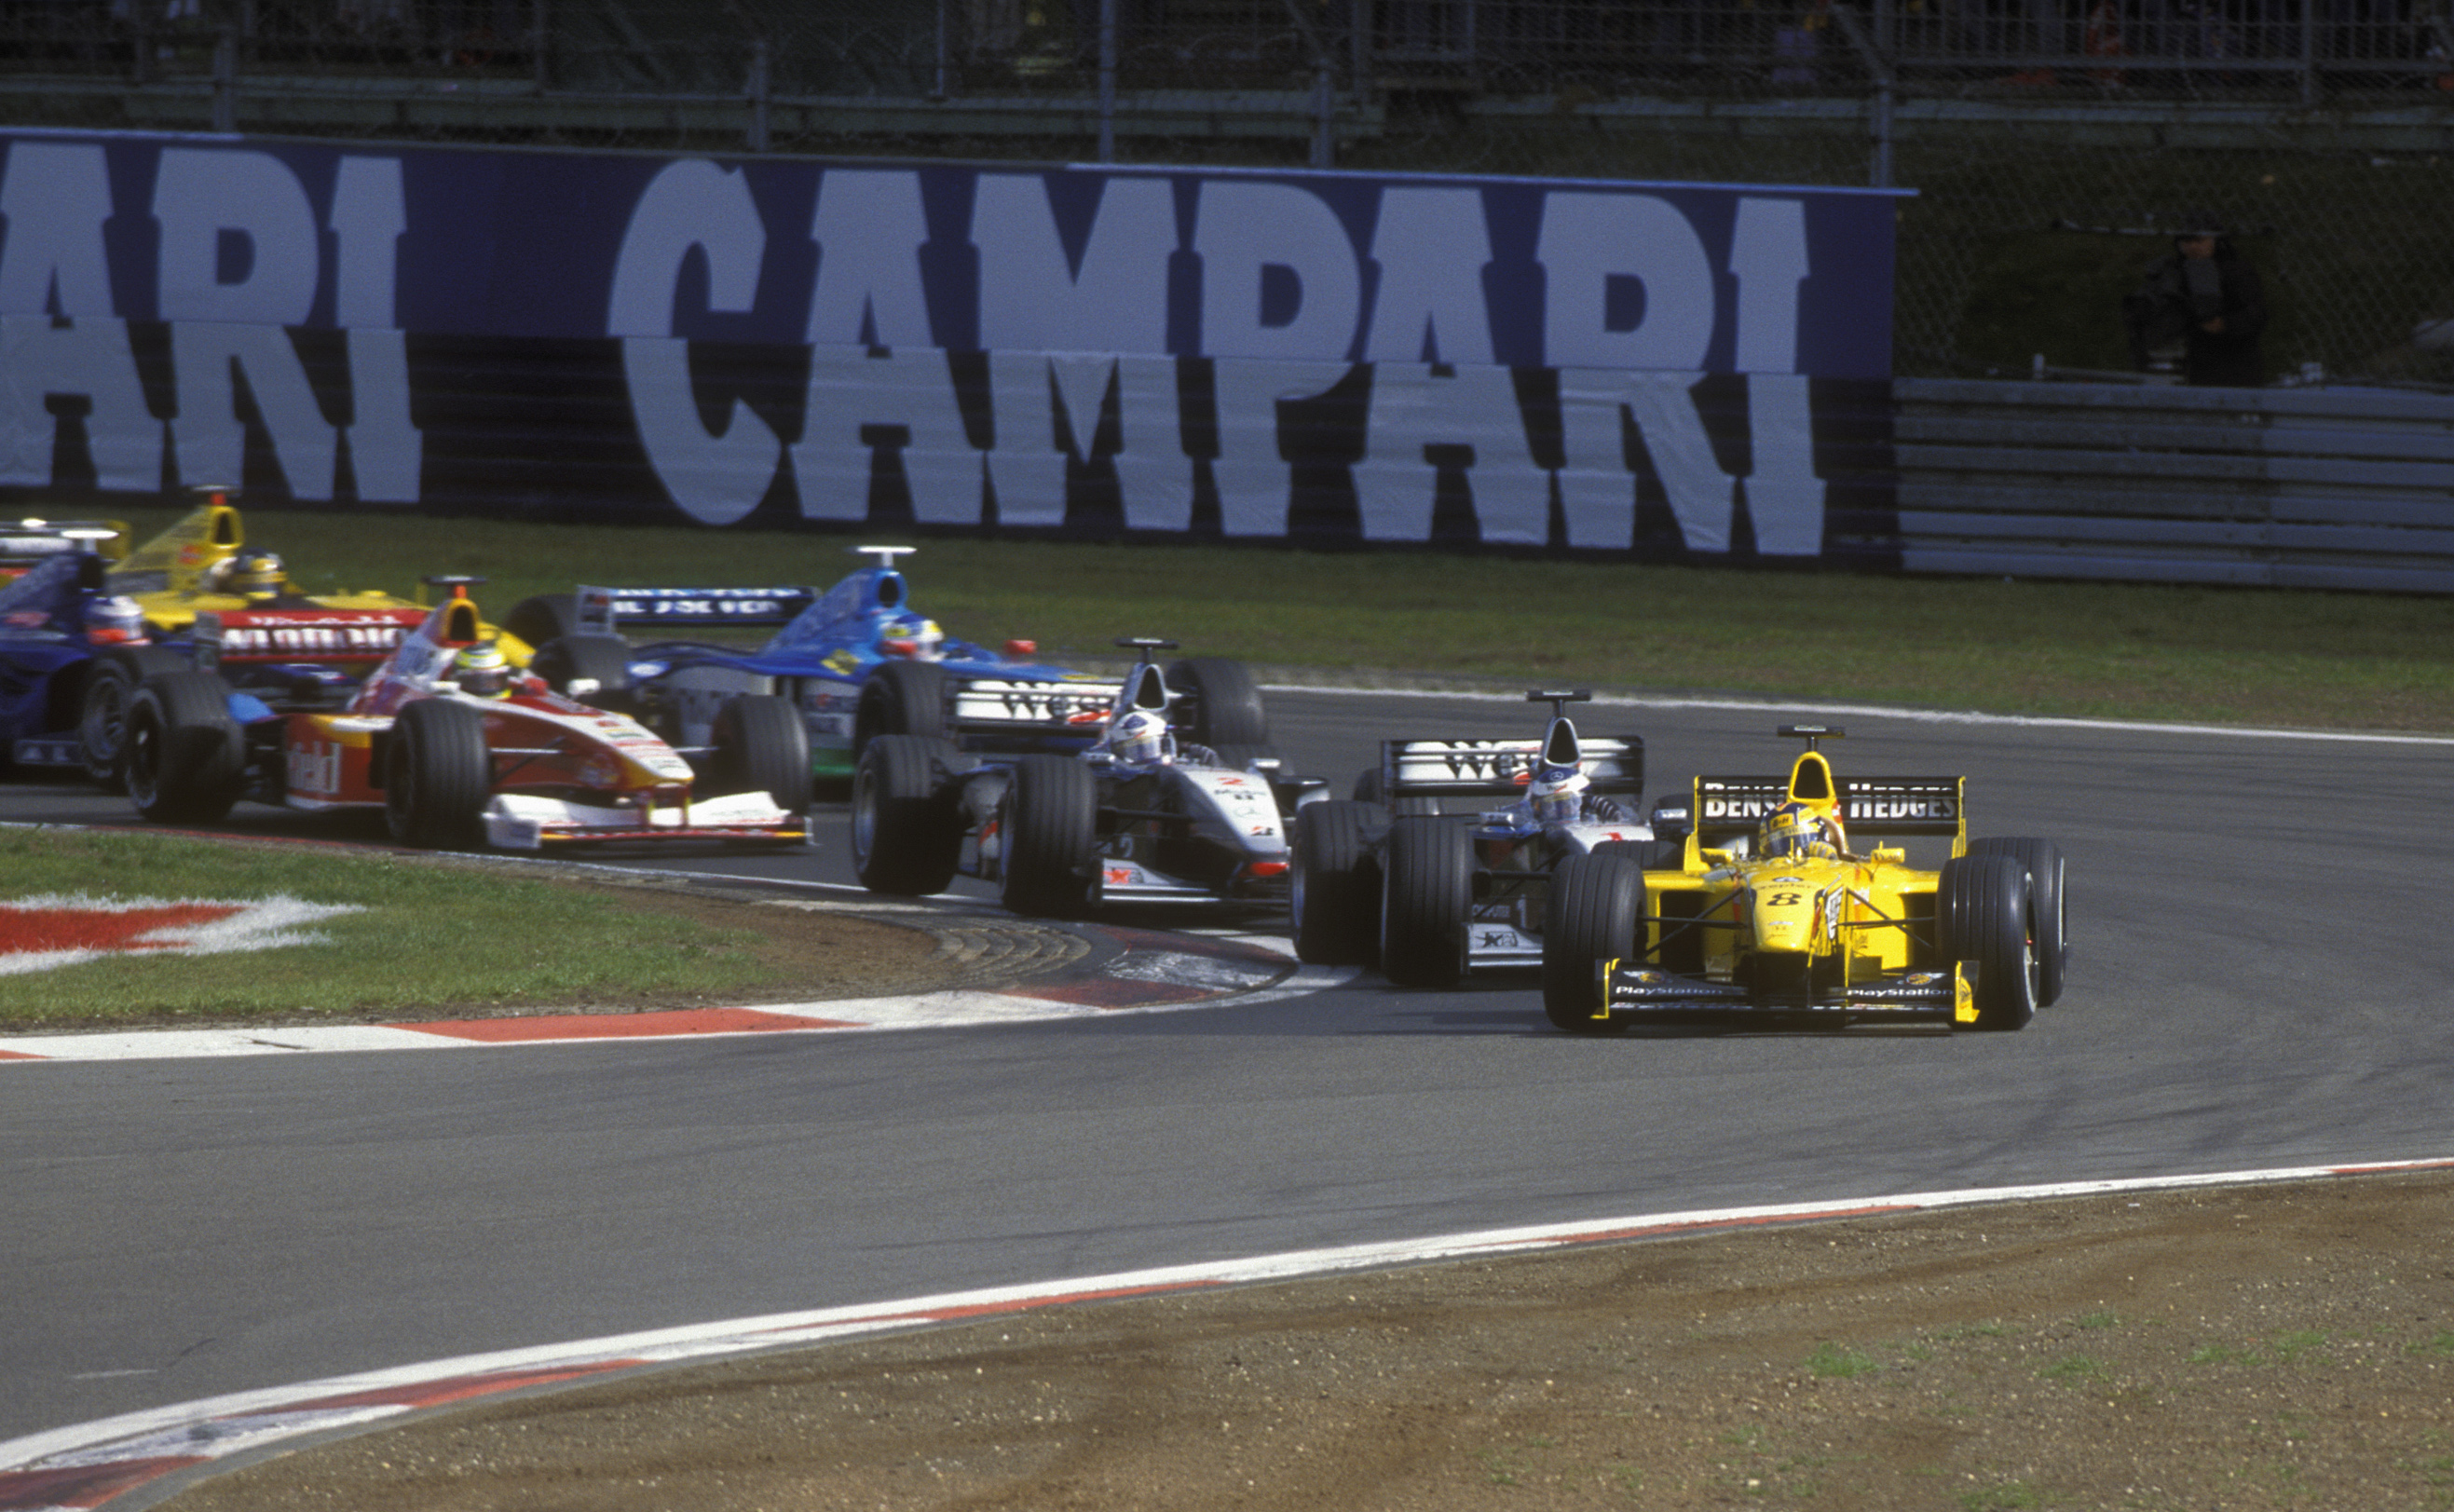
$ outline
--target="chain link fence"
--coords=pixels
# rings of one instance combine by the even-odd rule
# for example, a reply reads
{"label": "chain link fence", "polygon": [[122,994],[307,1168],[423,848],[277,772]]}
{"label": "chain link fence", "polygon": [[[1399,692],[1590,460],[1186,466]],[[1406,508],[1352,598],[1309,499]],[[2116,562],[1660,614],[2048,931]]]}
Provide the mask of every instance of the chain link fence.
{"label": "chain link fence", "polygon": [[2122,373],[2130,367],[2119,304],[2182,219],[2220,219],[2265,278],[2273,316],[2263,350],[2274,378],[2454,385],[2454,0],[0,0],[0,117],[21,125],[194,129],[391,140],[605,146],[652,150],[1233,164],[1915,188],[1901,212],[1895,349],[1902,373]]}

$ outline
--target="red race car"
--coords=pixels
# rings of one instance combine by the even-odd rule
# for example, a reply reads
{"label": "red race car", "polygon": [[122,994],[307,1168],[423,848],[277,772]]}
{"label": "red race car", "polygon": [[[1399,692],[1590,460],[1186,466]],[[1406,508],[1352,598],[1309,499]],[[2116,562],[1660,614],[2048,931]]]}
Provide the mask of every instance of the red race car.
{"label": "red race car", "polygon": [[708,746],[674,748],[623,713],[583,700],[624,684],[618,658],[602,666],[610,648],[589,636],[542,648],[533,667],[561,676],[560,687],[513,666],[485,630],[464,582],[405,636],[338,710],[278,714],[205,670],[163,672],[140,683],[128,709],[127,787],[141,815],[161,822],[213,822],[243,798],[303,811],[380,807],[395,840],[419,846],[532,850],[575,842],[704,840],[805,845],[811,781],[806,737],[798,715],[785,698],[736,695],[716,713]]}

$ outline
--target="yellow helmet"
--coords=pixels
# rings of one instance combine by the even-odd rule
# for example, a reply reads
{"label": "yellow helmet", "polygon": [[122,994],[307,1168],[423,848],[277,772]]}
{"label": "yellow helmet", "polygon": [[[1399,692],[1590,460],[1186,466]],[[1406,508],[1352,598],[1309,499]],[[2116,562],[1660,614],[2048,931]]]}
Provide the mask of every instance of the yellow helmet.
{"label": "yellow helmet", "polygon": [[283,565],[279,555],[267,551],[250,549],[239,552],[222,564],[215,575],[214,587],[219,592],[251,597],[265,597],[279,595],[287,585]]}
{"label": "yellow helmet", "polygon": [[1766,815],[1759,829],[1754,854],[1760,857],[1805,857],[1838,859],[1845,851],[1845,837],[1838,821],[1804,802],[1790,801],[1780,805]]}

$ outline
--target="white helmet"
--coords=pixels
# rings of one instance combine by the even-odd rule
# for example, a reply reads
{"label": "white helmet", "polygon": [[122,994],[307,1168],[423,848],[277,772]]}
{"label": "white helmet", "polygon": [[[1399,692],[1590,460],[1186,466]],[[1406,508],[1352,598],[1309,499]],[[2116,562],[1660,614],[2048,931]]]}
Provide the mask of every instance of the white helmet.
{"label": "white helmet", "polygon": [[1173,740],[1164,718],[1150,710],[1135,709],[1120,716],[1112,722],[1107,735],[1107,743],[1116,759],[1124,764],[1144,765],[1165,761],[1173,756]]}
{"label": "white helmet", "polygon": [[124,595],[100,595],[89,601],[84,610],[84,619],[89,640],[91,644],[142,644],[148,639],[142,608],[134,598]]}
{"label": "white helmet", "polygon": [[1590,780],[1578,766],[1551,765],[1537,769],[1529,785],[1528,795],[1535,819],[1541,823],[1572,822],[1580,817],[1584,796],[1590,787]]}

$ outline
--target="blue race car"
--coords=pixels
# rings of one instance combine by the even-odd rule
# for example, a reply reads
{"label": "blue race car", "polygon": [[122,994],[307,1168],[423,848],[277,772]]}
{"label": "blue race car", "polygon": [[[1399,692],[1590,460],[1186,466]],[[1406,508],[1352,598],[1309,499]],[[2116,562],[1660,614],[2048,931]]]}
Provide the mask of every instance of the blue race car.
{"label": "blue race car", "polygon": [[[824,592],[809,587],[698,589],[582,587],[573,595],[525,599],[504,620],[508,632],[533,644],[559,643],[533,670],[568,691],[574,678],[593,682],[592,700],[618,699],[666,740],[704,745],[718,709],[734,695],[782,695],[802,712],[815,777],[848,783],[866,744],[885,733],[944,738],[976,752],[1077,751],[1099,736],[1123,684],[1119,676],[1073,671],[1037,662],[1036,643],[1013,639],[999,651],[954,639],[913,607],[896,560],[914,548],[866,545],[854,551],[874,560]],[[1182,717],[1192,739],[1216,747],[1260,747],[1268,738],[1259,696],[1240,662],[1196,656],[1171,666],[1167,681],[1184,694]],[[617,629],[643,623],[664,631],[782,627],[756,649],[690,639],[625,641]]]}
{"label": "blue race car", "polygon": [[141,605],[113,590],[109,575],[116,558],[126,555],[124,529],[103,524],[27,521],[9,526],[0,538],[0,763],[22,768],[69,768],[109,784],[114,779],[129,695],[148,675],[191,665],[183,653],[151,643]]}

